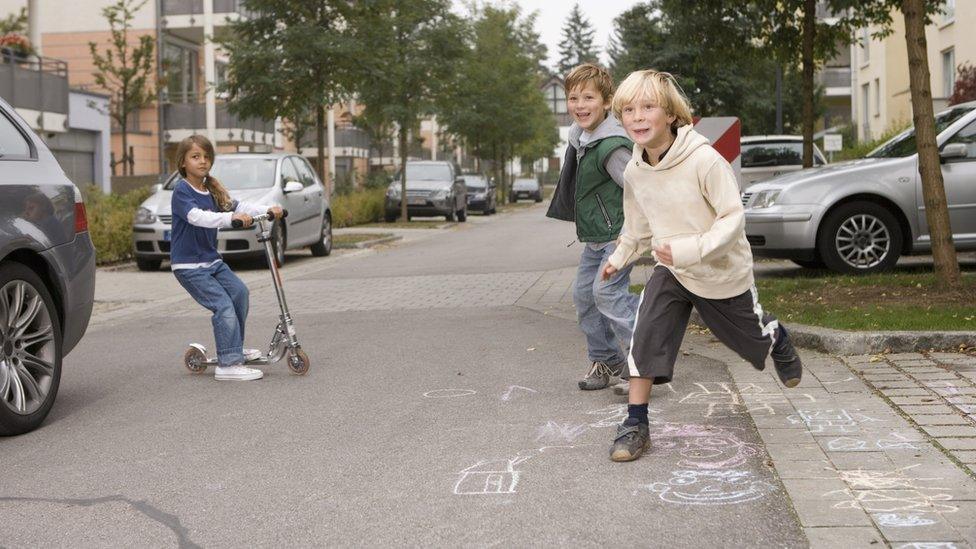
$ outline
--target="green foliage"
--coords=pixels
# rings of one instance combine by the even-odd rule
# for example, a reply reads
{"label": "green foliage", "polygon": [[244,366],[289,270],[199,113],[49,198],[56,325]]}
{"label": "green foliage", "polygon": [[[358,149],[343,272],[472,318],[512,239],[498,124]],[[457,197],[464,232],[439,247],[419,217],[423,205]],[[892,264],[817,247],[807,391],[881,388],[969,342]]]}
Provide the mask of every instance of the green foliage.
{"label": "green foliage", "polygon": [[132,159],[128,155],[128,119],[133,112],[151,104],[155,98],[154,47],[153,37],[148,34],[140,35],[136,46],[130,46],[128,36],[136,13],[146,4],[147,0],[119,0],[114,4],[106,7],[101,11],[109,25],[111,34],[110,47],[101,52],[95,42],[88,43],[95,71],[93,75],[96,85],[104,89],[112,96],[110,104],[110,116],[121,130],[123,149],[122,154],[116,164],[122,163],[125,175],[130,175]]}
{"label": "green foliage", "polygon": [[27,32],[28,28],[28,16],[26,7],[22,7],[19,12],[12,13],[3,18],[0,18],[0,36],[8,34],[23,34]]}
{"label": "green foliage", "polygon": [[379,221],[384,216],[385,187],[352,192],[347,194],[333,196],[331,207],[333,215],[333,227],[340,228],[354,226]]}
{"label": "green foliage", "polygon": [[368,173],[364,184],[365,189],[387,189],[389,185],[393,180],[392,175],[382,170],[376,170]]}
{"label": "green foliage", "polygon": [[578,3],[575,3],[562,28],[562,38],[558,45],[560,56],[557,66],[558,73],[564,76],[574,67],[587,62],[598,64],[599,50],[594,43],[595,30],[583,14]]}
{"label": "green foliage", "polygon": [[844,135],[843,150],[834,153],[834,161],[852,160],[862,158],[882,144],[905,130],[910,125],[905,124],[901,125],[894,125],[885,131],[878,139],[858,141],[852,138],[848,139],[848,135],[853,133],[853,127],[850,132],[844,131],[840,132]]}
{"label": "green foliage", "polygon": [[96,186],[92,185],[83,189],[83,193],[88,223],[88,229],[96,251],[96,263],[101,264],[123,261],[132,257],[132,229],[133,219],[137,208],[151,193],[150,187],[134,190],[124,194],[105,194]]}

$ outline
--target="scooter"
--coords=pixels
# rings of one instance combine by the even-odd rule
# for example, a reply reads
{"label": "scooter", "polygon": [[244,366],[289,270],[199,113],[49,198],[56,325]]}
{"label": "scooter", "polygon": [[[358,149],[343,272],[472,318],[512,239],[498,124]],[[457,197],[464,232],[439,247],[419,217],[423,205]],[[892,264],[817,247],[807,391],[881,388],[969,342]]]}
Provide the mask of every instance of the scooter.
{"label": "scooter", "polygon": [[[288,369],[299,376],[307,373],[310,365],[309,359],[298,342],[292,319],[288,309],[278,266],[275,260],[271,240],[272,221],[275,219],[271,211],[251,218],[258,226],[257,241],[264,244],[268,264],[271,272],[280,311],[279,322],[272,336],[267,353],[259,358],[245,361],[245,365],[266,365],[279,362],[288,353]],[[184,354],[184,364],[189,371],[196,374],[204,372],[209,365],[217,365],[217,357],[208,357],[206,346],[192,342]],[[244,223],[235,219],[232,223],[233,228],[242,228]],[[283,210],[281,218],[287,217],[288,212]]]}

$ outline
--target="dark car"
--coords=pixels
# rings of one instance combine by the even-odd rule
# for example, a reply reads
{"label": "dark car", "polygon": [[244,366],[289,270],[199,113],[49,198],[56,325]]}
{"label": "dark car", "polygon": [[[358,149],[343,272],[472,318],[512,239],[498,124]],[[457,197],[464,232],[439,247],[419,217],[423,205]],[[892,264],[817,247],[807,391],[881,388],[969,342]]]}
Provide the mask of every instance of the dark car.
{"label": "dark car", "polygon": [[95,252],[88,230],[84,205],[80,191],[67,177],[48,148],[4,100],[0,100],[0,435],[21,434],[37,428],[51,409],[58,390],[63,359],[78,343],[87,329],[93,306],[95,275]]}
{"label": "dark car", "polygon": [[[452,162],[442,161],[408,161],[406,167],[406,196],[409,219],[414,216],[445,216],[448,221],[465,221],[467,213],[465,182],[456,166]],[[401,178],[398,173],[386,192],[384,219],[388,222],[394,222],[401,214]]]}
{"label": "dark car", "polygon": [[497,212],[496,195],[496,185],[483,175],[479,174],[465,174],[462,176],[465,181],[467,193],[467,206],[469,211],[479,211],[484,215],[490,215]]}

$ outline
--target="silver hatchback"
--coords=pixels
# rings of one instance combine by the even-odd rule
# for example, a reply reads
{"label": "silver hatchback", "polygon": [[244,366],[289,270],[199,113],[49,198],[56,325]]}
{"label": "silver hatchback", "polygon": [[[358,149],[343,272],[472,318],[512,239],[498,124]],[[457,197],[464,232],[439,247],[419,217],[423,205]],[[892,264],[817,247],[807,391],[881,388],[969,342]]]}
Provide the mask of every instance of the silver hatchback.
{"label": "silver hatchback", "polygon": [[[909,129],[881,145],[863,159],[795,172],[753,185],[742,196],[746,221],[746,234],[755,255],[790,259],[805,267],[825,267],[847,273],[869,273],[892,267],[901,255],[931,252],[931,240],[926,220],[914,129]],[[954,241],[958,251],[976,250],[976,101],[955,106],[935,116],[945,189]]]}
{"label": "silver hatchback", "polygon": [[[233,154],[217,156],[210,172],[227,187],[233,199],[250,201],[280,206],[290,212],[283,225],[276,222],[272,234],[272,243],[278,265],[284,264],[286,249],[310,247],[313,255],[320,256],[330,255],[332,248],[332,215],[329,199],[321,182],[305,159],[296,155],[277,153],[273,154]],[[133,227],[133,247],[139,270],[158,270],[163,259],[169,258],[172,220],[171,207],[172,192],[180,178],[175,172],[156,192],[142,203],[135,216]],[[218,233],[218,250],[224,258],[259,257],[264,253],[263,244],[257,242],[256,227],[243,229],[221,229]]]}

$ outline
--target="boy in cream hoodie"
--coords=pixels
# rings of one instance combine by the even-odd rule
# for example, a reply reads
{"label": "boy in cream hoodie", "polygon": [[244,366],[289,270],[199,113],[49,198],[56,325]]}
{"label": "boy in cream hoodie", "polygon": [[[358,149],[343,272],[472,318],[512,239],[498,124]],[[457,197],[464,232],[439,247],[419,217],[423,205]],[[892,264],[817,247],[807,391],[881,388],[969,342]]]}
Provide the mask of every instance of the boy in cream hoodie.
{"label": "boy in cream hoodie", "polygon": [[784,326],[761,308],[754,284],[752,255],[744,230],[744,213],[736,179],[728,162],[692,126],[691,108],[670,74],[651,70],[633,72],[619,86],[611,107],[635,144],[631,161],[626,167],[623,203],[625,222],[620,241],[602,274],[608,278],[631,264],[650,247],[658,263],[641,296],[628,362],[630,377],[628,418],[620,425],[610,453],[613,461],[632,461],[649,448],[647,406],[652,385],[671,382],[676,357],[693,307],[697,309],[704,323],[720,341],[762,371],[770,356],[781,381],[789,388],[799,384],[803,367]]}

